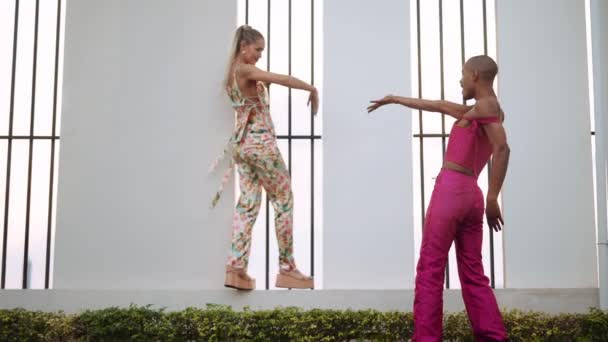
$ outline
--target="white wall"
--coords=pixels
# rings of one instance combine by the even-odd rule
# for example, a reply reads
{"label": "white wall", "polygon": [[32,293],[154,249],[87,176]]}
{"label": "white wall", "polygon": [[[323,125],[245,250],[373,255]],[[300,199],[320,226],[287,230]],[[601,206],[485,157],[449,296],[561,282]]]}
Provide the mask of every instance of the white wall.
{"label": "white wall", "polygon": [[414,246],[412,209],[411,118],[409,110],[389,105],[370,116],[366,111],[368,101],[389,93],[410,95],[410,43],[409,2],[400,0],[354,1],[345,6],[343,2],[324,1],[324,108],[323,112],[324,138],[324,289],[381,289],[412,288],[414,276]]}
{"label": "white wall", "polygon": [[[208,211],[208,204],[220,178],[206,176],[208,163],[220,152],[230,132],[232,115],[219,86],[236,18],[236,4],[232,1],[108,0],[71,0],[67,2],[65,68],[57,226],[53,288],[61,289],[214,289],[223,286],[223,263],[228,248],[233,197],[230,186],[216,211]],[[595,236],[593,214],[584,10],[583,1],[569,0],[527,2],[513,0],[497,2],[499,91],[507,117],[506,125],[512,150],[510,167],[504,190],[505,232],[505,286],[512,288],[597,287]],[[330,0],[324,1],[324,132],[324,207],[323,286],[327,289],[400,289],[413,287],[414,259],[410,111],[390,105],[371,116],[364,111],[369,100],[390,93],[407,95],[411,93],[409,2],[405,1],[354,2],[346,6]]]}
{"label": "white wall", "polygon": [[219,174],[212,178],[207,176],[208,165],[221,151],[230,134],[232,122],[231,111],[221,89],[221,81],[236,20],[236,5],[234,1],[190,0],[177,1],[155,0],[69,0],[67,4],[61,155],[59,171],[57,232],[55,242],[54,289],[207,289],[223,287],[223,266],[229,242],[233,190],[229,187],[222,202],[213,213],[208,209],[210,200],[219,182]]}
{"label": "white wall", "polygon": [[[0,309],[24,308],[30,310],[37,310],[55,312],[61,310],[67,313],[77,313],[87,309],[103,309],[111,306],[128,307],[132,304],[139,305],[153,305],[153,308],[164,308],[170,311],[181,310],[190,307],[200,307],[207,303],[219,303],[230,306],[236,310],[242,310],[246,307],[256,310],[267,310],[279,307],[298,307],[308,310],[314,309],[351,310],[409,311],[413,304],[414,290],[337,290],[293,291],[258,291],[236,294],[230,290],[175,290],[171,291],[155,290],[53,290],[3,290]],[[543,289],[529,290],[497,289],[495,293],[500,307],[525,311],[541,311],[549,314],[566,313],[588,313],[590,307],[597,307],[598,299],[598,289],[559,289],[549,290]],[[447,290],[443,292],[444,312],[461,312],[465,310],[460,290]]]}
{"label": "white wall", "polygon": [[499,79],[499,94],[507,116],[505,124],[512,153],[504,191],[504,212],[506,224],[504,232],[505,286],[511,288],[574,288],[597,287],[597,265],[593,211],[593,195],[585,24],[584,1],[575,0],[497,1],[497,20]]}

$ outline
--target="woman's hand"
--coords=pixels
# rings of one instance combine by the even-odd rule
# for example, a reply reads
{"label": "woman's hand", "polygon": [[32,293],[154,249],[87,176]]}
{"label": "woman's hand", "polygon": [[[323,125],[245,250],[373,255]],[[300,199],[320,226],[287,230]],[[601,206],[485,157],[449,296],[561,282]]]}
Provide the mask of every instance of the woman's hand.
{"label": "woman's hand", "polygon": [[311,110],[312,108],[312,112],[316,117],[317,111],[318,113],[319,101],[319,97],[317,88],[312,88],[314,89],[310,91],[310,94],[308,100],[307,105],[311,106],[312,104]]}

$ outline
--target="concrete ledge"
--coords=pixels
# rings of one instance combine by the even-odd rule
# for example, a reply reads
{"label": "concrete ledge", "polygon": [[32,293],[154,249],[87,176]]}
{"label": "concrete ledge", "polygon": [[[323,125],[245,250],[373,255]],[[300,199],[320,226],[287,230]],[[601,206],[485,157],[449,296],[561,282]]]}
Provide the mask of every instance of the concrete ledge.
{"label": "concrete ledge", "polygon": [[[375,309],[381,311],[412,311],[414,290],[321,290],[265,291],[239,292],[227,289],[223,290],[177,291],[149,290],[142,291],[122,290],[0,290],[0,309],[23,308],[31,310],[77,312],[87,309],[98,309],[113,306],[125,307],[131,304],[142,305],[152,304],[156,308],[166,307],[168,311],[179,310],[189,307],[205,307],[207,303],[229,305],[238,311],[247,306],[253,309],[268,309],[291,306],[307,309]],[[598,288],[590,289],[499,289],[495,291],[500,307],[504,309],[517,309],[527,311],[540,311],[553,314],[562,312],[575,313],[587,313],[590,307],[599,307],[599,299]],[[463,311],[464,307],[460,290],[446,290],[444,294],[444,308],[446,312]]]}

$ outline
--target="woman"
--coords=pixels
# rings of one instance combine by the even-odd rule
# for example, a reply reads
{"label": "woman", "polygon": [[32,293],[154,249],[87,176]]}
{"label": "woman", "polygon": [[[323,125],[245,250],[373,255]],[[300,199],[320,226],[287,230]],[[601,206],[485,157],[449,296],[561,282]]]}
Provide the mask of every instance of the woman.
{"label": "woman", "polygon": [[[277,145],[273,122],[270,116],[266,84],[274,83],[288,87],[307,91],[311,94],[307,102],[312,105],[313,114],[317,112],[319,99],[317,89],[313,86],[293,77],[264,71],[255,67],[264,49],[265,43],[263,35],[249,26],[243,25],[236,30],[225,83],[226,90],[236,114],[235,128],[225,153],[232,156],[238,167],[241,194],[233,215],[232,245],[226,268],[225,286],[241,290],[251,290],[255,288],[255,280],[246,274],[251,245],[251,233],[261,205],[261,191],[263,187],[274,208],[275,214],[275,226],[279,249],[279,271],[276,282],[276,287],[289,288],[314,288],[313,278],[304,275],[297,269],[293,255],[293,197],[289,173]],[[213,200],[212,207],[216,204],[220,197],[222,186]],[[224,176],[223,184],[230,177],[231,167]]]}

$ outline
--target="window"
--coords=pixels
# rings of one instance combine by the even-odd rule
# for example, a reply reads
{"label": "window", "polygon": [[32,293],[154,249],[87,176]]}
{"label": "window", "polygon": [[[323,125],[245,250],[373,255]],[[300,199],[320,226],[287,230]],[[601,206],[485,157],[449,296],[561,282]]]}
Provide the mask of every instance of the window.
{"label": "window", "polygon": [[61,84],[64,16],[63,1],[17,0],[0,2],[0,49],[5,52],[0,57],[0,211],[2,219],[0,234],[1,288],[49,288],[52,266],[52,243],[55,226],[55,210],[57,183],[57,168],[59,149],[59,129],[61,101]]}
{"label": "window", "polygon": [[[320,116],[314,117],[306,104],[309,93],[274,85],[269,90],[271,99],[270,110],[275,126],[281,152],[291,173],[294,196],[294,254],[297,266],[304,273],[315,276],[315,285],[318,289],[322,283],[321,261],[322,253],[322,121]],[[273,72],[292,75],[306,82],[312,83],[322,92],[321,78],[322,62],[321,58],[322,2],[313,0],[302,1],[238,0],[238,25],[247,24],[258,30],[265,36],[266,46],[264,53],[256,66]],[[253,229],[252,248],[249,270],[251,275],[256,278],[258,289],[274,289],[274,275],[278,273],[278,249],[274,235],[274,216],[273,209],[264,195],[261,211]],[[237,183],[236,195],[238,200],[239,189]]]}
{"label": "window", "polygon": [[[477,55],[486,54],[496,59],[495,0],[462,0],[458,1],[428,0],[411,0],[412,66],[412,82],[413,96],[431,99],[443,99],[459,103],[463,102],[459,81],[461,77],[461,67],[468,58]],[[418,257],[425,211],[428,205],[434,184],[434,179],[440,170],[448,141],[450,129],[454,121],[451,117],[441,114],[420,111],[413,115],[413,126],[414,136],[413,145],[414,189],[420,189],[414,196],[416,262]],[[484,272],[489,275],[492,287],[503,287],[502,235],[492,232],[486,224],[484,231],[483,254]],[[459,288],[455,252],[452,247],[449,256],[449,261],[446,271],[445,288]],[[486,194],[488,187],[488,171],[489,165],[479,177],[479,185]]]}

